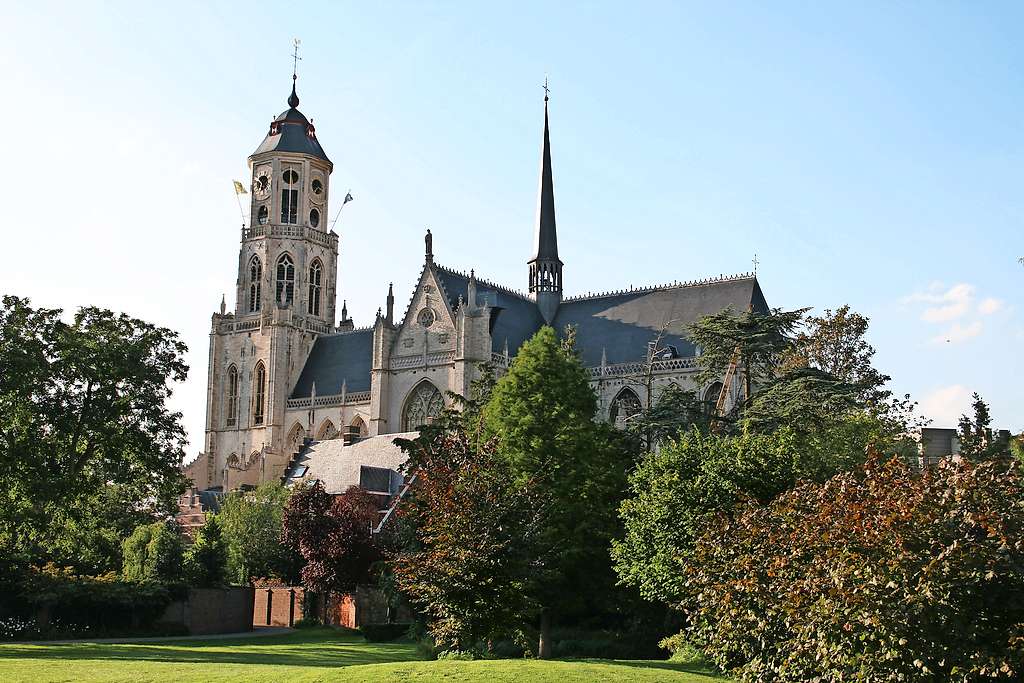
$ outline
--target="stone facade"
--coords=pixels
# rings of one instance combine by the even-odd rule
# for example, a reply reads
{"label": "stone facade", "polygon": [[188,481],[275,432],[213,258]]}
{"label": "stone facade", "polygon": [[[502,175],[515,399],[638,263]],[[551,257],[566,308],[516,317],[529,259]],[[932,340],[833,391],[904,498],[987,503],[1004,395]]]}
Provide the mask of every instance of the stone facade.
{"label": "stone facade", "polygon": [[383,435],[411,431],[441,411],[449,391],[465,395],[487,362],[500,374],[508,367],[520,345],[546,323],[560,332],[571,325],[600,404],[600,417],[620,424],[655,400],[664,387],[673,383],[694,391],[712,406],[724,394],[727,406],[738,400],[738,386],[695,385],[697,350],[686,337],[686,327],[701,316],[725,309],[768,310],[756,278],[748,274],[562,299],[563,265],[558,253],[546,98],[535,253],[527,262],[528,294],[435,264],[432,235],[426,231],[423,269],[402,316],[397,319],[392,289],[371,328],[355,329],[343,305],[339,322],[334,324],[337,298],[338,236],[324,231],[332,165],[317,141],[312,126],[298,110],[294,88],[288,110],[276,119],[262,145],[248,160],[253,173],[250,227],[242,230],[234,311],[214,313],[211,326],[205,452],[186,469],[197,488],[222,487],[226,490],[282,478],[299,452],[311,440]]}

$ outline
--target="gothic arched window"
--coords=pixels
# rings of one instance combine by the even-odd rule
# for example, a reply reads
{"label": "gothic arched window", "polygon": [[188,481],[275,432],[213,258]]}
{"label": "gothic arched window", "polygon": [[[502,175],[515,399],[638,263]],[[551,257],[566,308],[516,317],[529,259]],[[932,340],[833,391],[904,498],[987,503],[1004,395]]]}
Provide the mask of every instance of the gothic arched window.
{"label": "gothic arched window", "polygon": [[289,455],[296,453],[300,450],[303,442],[303,437],[304,431],[302,427],[299,423],[295,423],[289,433],[288,440],[288,451]]}
{"label": "gothic arched window", "polygon": [[288,254],[284,254],[278,260],[276,270],[276,301],[287,305],[292,303],[294,296],[295,272],[294,264],[291,258]]}
{"label": "gothic arched window", "polygon": [[228,370],[227,379],[227,391],[226,426],[235,426],[237,417],[238,387],[238,373],[235,366],[231,365]]}
{"label": "gothic arched window", "polygon": [[627,424],[628,420],[642,411],[642,405],[636,393],[631,389],[627,387],[621,390],[612,401],[609,413],[609,421],[619,428],[624,428]]}
{"label": "gothic arched window", "polygon": [[253,425],[259,425],[263,424],[264,418],[264,411],[266,388],[266,373],[264,364],[261,360],[255,367],[253,375]]}
{"label": "gothic arched window", "polygon": [[251,314],[260,310],[261,289],[262,271],[262,265],[258,256],[253,255],[249,263],[249,289],[248,310]]}
{"label": "gothic arched window", "polygon": [[316,259],[310,267],[308,281],[308,313],[317,316],[321,315],[321,298],[322,266],[320,260]]}
{"label": "gothic arched window", "polygon": [[317,440],[328,440],[336,438],[338,433],[336,428],[331,420],[327,420],[320,428],[317,435]]}
{"label": "gothic arched window", "polygon": [[444,400],[439,390],[428,381],[424,380],[417,385],[410,393],[406,401],[402,422],[404,431],[415,431],[421,426],[429,424],[440,415],[444,408]]}

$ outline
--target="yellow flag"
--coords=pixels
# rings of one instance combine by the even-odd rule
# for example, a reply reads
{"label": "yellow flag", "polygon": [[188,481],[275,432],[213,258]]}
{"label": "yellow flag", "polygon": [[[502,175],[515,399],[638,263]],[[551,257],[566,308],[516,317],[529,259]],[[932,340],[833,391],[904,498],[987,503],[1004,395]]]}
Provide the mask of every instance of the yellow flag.
{"label": "yellow flag", "polygon": [[233,182],[236,195],[249,194],[245,188],[241,182],[234,180]]}

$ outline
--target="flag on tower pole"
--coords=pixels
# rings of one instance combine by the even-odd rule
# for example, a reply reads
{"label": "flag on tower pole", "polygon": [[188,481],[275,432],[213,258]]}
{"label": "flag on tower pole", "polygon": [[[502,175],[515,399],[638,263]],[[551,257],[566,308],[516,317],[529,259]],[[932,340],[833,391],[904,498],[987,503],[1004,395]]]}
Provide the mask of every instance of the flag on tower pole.
{"label": "flag on tower pole", "polygon": [[342,210],[346,204],[354,199],[352,195],[350,189],[346,194],[334,218],[331,222],[330,226],[333,231],[333,229],[335,224],[340,216]]}
{"label": "flag on tower pole", "polygon": [[233,180],[233,186],[241,217],[243,231],[245,228],[245,220],[244,211],[241,204],[240,196],[248,193],[243,184],[237,180]]}

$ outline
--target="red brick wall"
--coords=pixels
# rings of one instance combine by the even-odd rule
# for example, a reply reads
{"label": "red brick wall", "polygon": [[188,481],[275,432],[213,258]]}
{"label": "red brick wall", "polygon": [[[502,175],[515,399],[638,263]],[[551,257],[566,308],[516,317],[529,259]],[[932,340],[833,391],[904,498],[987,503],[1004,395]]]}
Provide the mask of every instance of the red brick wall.
{"label": "red brick wall", "polygon": [[252,626],[251,618],[253,601],[253,589],[249,587],[233,587],[222,589],[206,589],[190,588],[187,600],[174,602],[168,607],[160,621],[175,623],[180,623],[186,626],[190,634],[195,635],[242,632],[251,630]]}
{"label": "red brick wall", "polygon": [[251,623],[255,626],[268,626],[291,627],[294,623],[302,618],[305,590],[301,587],[278,586],[255,588],[255,597]]}

